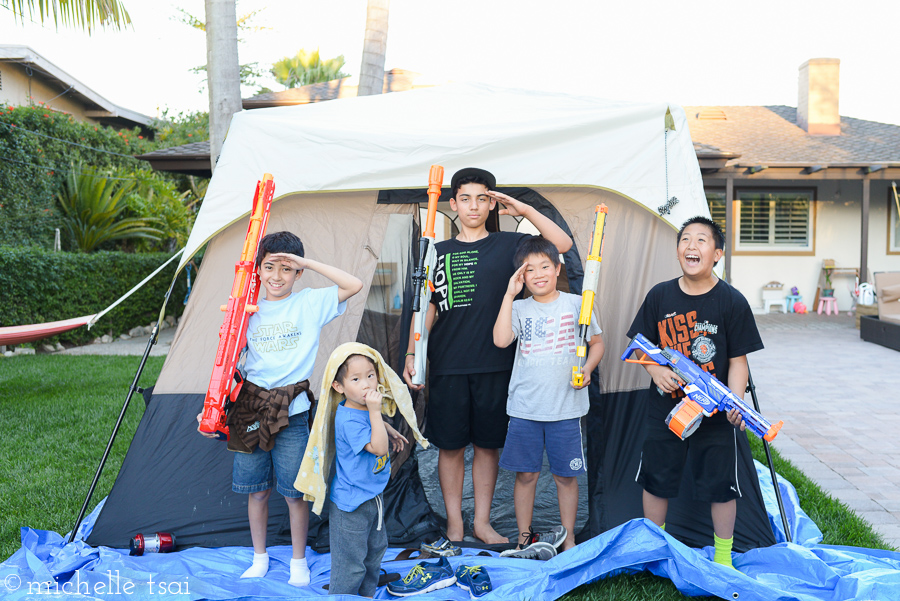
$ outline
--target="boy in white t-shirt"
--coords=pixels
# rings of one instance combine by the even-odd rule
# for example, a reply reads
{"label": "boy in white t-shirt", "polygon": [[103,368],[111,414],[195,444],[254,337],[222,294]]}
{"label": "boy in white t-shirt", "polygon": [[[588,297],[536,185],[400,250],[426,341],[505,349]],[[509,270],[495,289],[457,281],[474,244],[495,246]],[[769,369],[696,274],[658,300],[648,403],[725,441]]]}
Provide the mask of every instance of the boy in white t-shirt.
{"label": "boy in white t-shirt", "polygon": [[[515,262],[520,266],[510,279],[493,332],[494,344],[504,349],[518,339],[506,410],[510,418],[506,443],[498,465],[516,473],[514,494],[516,519],[520,534],[517,549],[503,554],[518,557],[548,558],[540,553],[541,548],[551,556],[556,554],[555,548],[565,551],[575,546],[574,530],[578,501],[577,476],[586,471],[582,442],[580,420],[589,410],[588,387],[593,371],[602,359],[604,348],[600,329],[594,320],[589,327],[589,348],[583,369],[584,382],[578,387],[571,382],[572,366],[576,364],[577,330],[582,297],[558,291],[556,286],[561,267],[557,247],[540,236],[523,240],[515,253]],[[534,533],[531,526],[537,481],[541,470],[545,448],[557,490],[562,526],[545,533]],[[515,300],[525,285],[533,296],[522,300]]]}
{"label": "boy in white t-shirt", "polygon": [[[309,435],[308,412],[311,406],[308,379],[312,374],[322,327],[344,312],[347,300],[364,287],[359,279],[337,268],[304,257],[303,244],[295,234],[283,231],[265,236],[261,242],[257,260],[257,269],[266,297],[258,302],[259,310],[250,317],[248,325],[244,384],[228,420],[230,431],[229,450],[235,450],[232,491],[249,494],[248,515],[254,551],[252,563],[240,578],[263,577],[269,568],[266,541],[269,497],[274,486],[284,497],[289,509],[292,549],[289,583],[296,586],[308,586],[310,577],[305,555],[309,516],[308,504],[293,484],[298,473]],[[309,269],[331,280],[337,285],[322,289],[307,288],[293,294],[292,288],[305,269]],[[200,432],[211,439],[216,435]]]}

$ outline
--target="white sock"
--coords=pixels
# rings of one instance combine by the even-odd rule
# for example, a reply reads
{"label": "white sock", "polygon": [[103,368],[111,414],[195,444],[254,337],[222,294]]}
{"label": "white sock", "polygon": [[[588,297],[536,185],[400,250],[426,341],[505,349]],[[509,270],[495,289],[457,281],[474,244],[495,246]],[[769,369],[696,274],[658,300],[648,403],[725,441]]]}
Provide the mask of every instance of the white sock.
{"label": "white sock", "polygon": [[239,578],[260,578],[265,576],[268,570],[269,562],[269,557],[267,553],[259,554],[254,552],[252,564]]}
{"label": "white sock", "polygon": [[291,585],[299,587],[308,586],[310,582],[310,570],[309,570],[306,558],[292,558],[290,564],[290,578],[288,582]]}

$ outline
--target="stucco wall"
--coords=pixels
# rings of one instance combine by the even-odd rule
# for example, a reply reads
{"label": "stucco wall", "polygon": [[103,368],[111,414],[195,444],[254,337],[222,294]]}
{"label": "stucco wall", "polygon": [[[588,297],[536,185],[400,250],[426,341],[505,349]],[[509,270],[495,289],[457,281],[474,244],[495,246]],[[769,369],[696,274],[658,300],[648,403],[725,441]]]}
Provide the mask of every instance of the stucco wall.
{"label": "stucco wall", "polygon": [[[746,297],[755,311],[763,308],[761,293],[764,285],[773,280],[783,282],[786,293],[793,285],[798,287],[809,310],[815,310],[813,304],[824,259],[833,259],[838,267],[858,267],[860,260],[862,182],[858,181],[823,181],[813,186],[817,188],[815,219],[815,251],[813,256],[753,255],[735,254],[732,258],[732,282]],[[868,257],[869,271],[900,271],[900,255],[887,255],[888,181],[873,181],[871,185]],[[850,291],[855,282],[853,276],[840,275],[831,277],[839,307],[844,312],[853,306]],[[811,187],[805,181],[779,182],[779,188],[788,185]]]}
{"label": "stucco wall", "polygon": [[15,106],[28,106],[31,102],[29,96],[33,97],[33,103],[36,104],[40,101],[48,103],[49,108],[70,114],[79,121],[96,122],[95,120],[85,116],[85,109],[80,103],[74,102],[65,94],[60,96],[63,89],[45,84],[37,73],[29,77],[24,66],[3,62],[0,66],[0,76],[2,76],[2,88],[0,88],[0,101]]}

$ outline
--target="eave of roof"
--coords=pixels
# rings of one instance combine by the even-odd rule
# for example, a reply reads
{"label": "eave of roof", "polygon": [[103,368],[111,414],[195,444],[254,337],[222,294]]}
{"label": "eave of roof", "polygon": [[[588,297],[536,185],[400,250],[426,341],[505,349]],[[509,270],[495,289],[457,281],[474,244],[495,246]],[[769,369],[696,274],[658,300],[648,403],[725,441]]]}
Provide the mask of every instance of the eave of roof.
{"label": "eave of roof", "polygon": [[0,45],[0,62],[12,63],[26,65],[44,77],[65,89],[69,88],[68,94],[77,97],[87,106],[92,108],[89,112],[98,114],[89,115],[93,118],[106,121],[124,121],[137,125],[148,127],[152,124],[153,118],[119,106],[106,99],[75,78],[70,75],[27,46],[21,45]]}

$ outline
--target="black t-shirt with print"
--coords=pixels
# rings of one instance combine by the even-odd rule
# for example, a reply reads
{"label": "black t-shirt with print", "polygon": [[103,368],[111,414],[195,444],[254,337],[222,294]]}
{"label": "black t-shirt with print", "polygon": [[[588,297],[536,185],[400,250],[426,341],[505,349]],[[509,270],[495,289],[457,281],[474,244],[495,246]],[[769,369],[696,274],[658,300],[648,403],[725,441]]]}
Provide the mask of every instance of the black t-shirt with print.
{"label": "black t-shirt with print", "polygon": [[[741,293],[721,279],[709,292],[699,295],[689,295],[682,291],[677,278],[656,285],[648,293],[627,334],[632,339],[638,332],[662,348],[671,348],[677,350],[692,360],[704,370],[711,373],[724,384],[728,385],[728,360],[763,348],[763,344],[748,302]],[[651,398],[658,398],[655,384],[650,382]],[[672,394],[673,400],[684,396],[682,390]],[[739,397],[744,391],[734,391]]]}
{"label": "black t-shirt with print", "polygon": [[475,242],[463,242],[453,239],[436,244],[437,261],[433,281],[435,287],[430,301],[437,306],[437,319],[430,333],[428,352],[430,373],[438,375],[485,373],[512,369],[515,352],[515,344],[501,350],[493,344],[493,329],[510,278],[517,268],[512,261],[518,245],[528,234],[508,232],[495,232]]}

